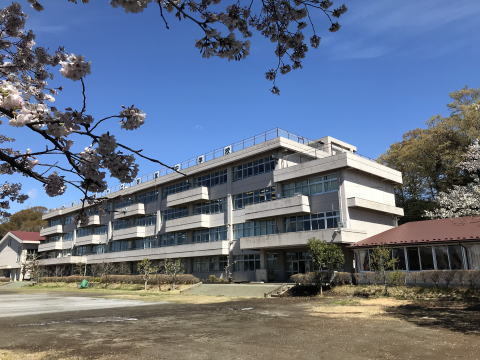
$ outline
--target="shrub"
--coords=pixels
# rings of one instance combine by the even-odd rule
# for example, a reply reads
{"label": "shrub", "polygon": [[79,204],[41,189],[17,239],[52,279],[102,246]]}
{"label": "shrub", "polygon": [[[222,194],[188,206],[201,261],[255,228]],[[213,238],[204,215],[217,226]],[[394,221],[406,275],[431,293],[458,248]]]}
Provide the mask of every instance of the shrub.
{"label": "shrub", "polygon": [[308,273],[304,273],[294,274],[290,276],[290,281],[293,282],[298,285],[310,285],[319,283],[320,279],[318,273],[314,272],[310,272]]}
{"label": "shrub", "polygon": [[336,286],[341,285],[351,285],[352,283],[352,274],[347,272],[336,272],[332,282],[332,284]]}
{"label": "shrub", "polygon": [[229,282],[225,279],[221,277],[217,277],[216,275],[210,274],[207,279],[207,283],[227,283]]}
{"label": "shrub", "polygon": [[400,286],[405,284],[406,276],[405,272],[401,271],[391,271],[386,274],[387,280],[388,285],[393,286]]}
{"label": "shrub", "polygon": [[378,282],[378,277],[376,273],[372,272],[360,272],[354,274],[355,283],[359,285],[370,285],[377,284]]}
{"label": "shrub", "polygon": [[[55,282],[74,283],[78,283],[85,279],[90,282],[105,283],[105,279],[108,283],[121,284],[144,284],[143,276],[139,275],[109,275],[107,280],[102,277],[78,276],[54,277],[43,277],[41,282]],[[177,277],[177,284],[194,284],[199,282],[200,280],[194,276],[190,274],[178,274]],[[167,275],[161,274],[157,274],[155,277],[155,281],[159,284],[171,284],[171,277]]]}
{"label": "shrub", "polygon": [[10,282],[10,278],[6,277],[0,277],[0,282]]}

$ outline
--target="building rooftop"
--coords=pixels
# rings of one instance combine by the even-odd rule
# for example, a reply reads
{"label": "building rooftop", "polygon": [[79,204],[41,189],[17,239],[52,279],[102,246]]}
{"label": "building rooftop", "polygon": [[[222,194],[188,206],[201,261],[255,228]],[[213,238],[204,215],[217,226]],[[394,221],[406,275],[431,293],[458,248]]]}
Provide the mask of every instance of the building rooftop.
{"label": "building rooftop", "polygon": [[467,240],[476,240],[480,239],[480,216],[475,217],[467,217],[440,219],[410,222],[365,239],[353,245],[353,247],[363,247],[383,245],[402,245],[452,241]]}
{"label": "building rooftop", "polygon": [[12,234],[19,239],[23,241],[44,241],[46,237],[40,236],[40,232],[35,232],[21,231],[17,230],[19,231],[9,231],[10,234]]}

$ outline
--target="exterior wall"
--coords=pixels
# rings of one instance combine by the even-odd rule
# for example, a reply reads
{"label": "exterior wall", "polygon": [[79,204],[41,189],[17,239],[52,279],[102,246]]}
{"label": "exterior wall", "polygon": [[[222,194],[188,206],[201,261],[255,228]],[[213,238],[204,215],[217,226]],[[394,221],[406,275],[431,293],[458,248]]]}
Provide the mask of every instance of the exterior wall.
{"label": "exterior wall", "polygon": [[[183,258],[191,271],[193,258],[211,256],[227,256],[227,263],[232,264],[235,258],[245,255],[261,255],[262,268],[234,273],[234,277],[240,281],[264,278],[269,250],[279,252],[282,264],[279,271],[285,271],[285,255],[282,251],[305,247],[308,238],[315,237],[328,241],[349,244],[394,226],[395,222],[391,215],[348,206],[348,197],[363,198],[394,206],[393,184],[401,181],[401,174],[393,170],[349,152],[355,147],[332,138],[324,138],[330,145],[325,151],[281,137],[181,170],[189,179],[227,168],[227,182],[210,187],[202,186],[163,196],[165,186],[185,181],[185,177],[175,172],[107,195],[110,204],[106,210],[95,216],[95,220],[86,226],[93,227],[100,224],[107,226],[107,234],[78,237],[75,223],[54,225],[55,230],[45,230],[51,236],[60,236],[59,246],[45,244],[41,252],[56,249],[55,257],[43,260],[46,265],[71,264],[75,261],[81,261],[91,264],[107,261],[114,262],[135,262],[147,257],[152,259]],[[312,176],[336,173],[339,179],[339,189],[318,195],[282,198],[282,187],[286,181],[297,181]],[[117,241],[128,241],[128,247],[134,240],[175,232],[186,232],[186,241],[181,244],[112,252],[92,253],[97,243],[109,247]],[[285,217],[298,216],[339,211],[340,215],[338,229],[330,229],[285,233]],[[234,240],[233,225],[257,220],[273,220],[277,225],[279,234],[249,237]],[[233,198],[237,194],[261,189],[276,185],[277,200],[250,205],[246,208],[233,210]],[[275,170],[233,181],[233,167],[242,164],[267,157],[277,158]],[[203,243],[193,243],[193,233],[198,230],[226,226],[226,239]],[[141,218],[145,214],[156,214],[156,226],[134,226],[113,230],[113,220],[122,218],[130,220]],[[226,198],[222,214],[193,214],[194,204]],[[139,204],[135,199],[133,204],[116,209],[115,202],[135,197],[139,193],[156,190],[159,197],[154,201]],[[63,219],[78,212],[79,206],[54,210],[43,217],[48,220]],[[187,207],[189,216],[166,220],[161,217],[167,208]],[[86,252],[76,256],[75,249],[85,245]],[[74,232],[73,239],[67,241],[65,233]],[[339,145],[332,151],[333,143]],[[203,274],[219,272],[215,270]],[[61,257],[62,250],[65,256]]]}
{"label": "exterior wall", "polygon": [[22,248],[22,244],[15,239],[10,236],[1,242],[0,243],[0,269],[21,269]]}

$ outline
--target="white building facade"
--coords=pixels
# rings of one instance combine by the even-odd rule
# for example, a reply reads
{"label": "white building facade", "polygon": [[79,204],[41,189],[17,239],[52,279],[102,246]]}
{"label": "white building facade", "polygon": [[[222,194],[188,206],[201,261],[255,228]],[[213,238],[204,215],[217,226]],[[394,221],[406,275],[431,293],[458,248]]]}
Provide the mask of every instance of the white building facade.
{"label": "white building facade", "polygon": [[[186,272],[204,278],[210,275],[223,276],[230,271],[235,281],[286,281],[291,274],[311,271],[312,263],[306,247],[308,239],[313,238],[348,245],[396,226],[398,217],[403,215],[403,210],[395,206],[394,186],[402,182],[401,173],[356,154],[356,147],[329,136],[313,141],[278,128],[241,141],[175,166],[181,172],[157,173],[146,179],[138,179],[132,184],[122,184],[118,190],[98,195],[106,199],[100,206],[90,206],[87,210],[89,221],[87,226],[77,226],[74,219],[82,205],[74,205],[50,211],[42,217],[49,223],[40,233],[48,239],[38,247],[43,256],[41,264],[51,269],[79,264],[91,265],[106,262],[124,263],[134,271],[136,262],[146,258],[157,260],[172,258],[181,258]],[[351,270],[353,258],[349,250],[345,249],[347,257],[346,270]]]}

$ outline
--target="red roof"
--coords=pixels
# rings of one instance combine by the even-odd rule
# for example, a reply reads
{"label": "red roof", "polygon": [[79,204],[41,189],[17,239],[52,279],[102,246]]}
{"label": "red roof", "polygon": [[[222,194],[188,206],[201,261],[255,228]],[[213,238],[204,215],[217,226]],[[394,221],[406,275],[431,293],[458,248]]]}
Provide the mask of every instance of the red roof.
{"label": "red roof", "polygon": [[24,241],[41,241],[45,240],[45,237],[42,236],[41,237],[39,232],[16,231],[15,231],[10,231],[13,235]]}
{"label": "red roof", "polygon": [[455,241],[472,240],[476,240],[480,239],[480,216],[475,217],[466,217],[419,221],[407,223],[365,239],[352,245],[354,247],[360,247],[380,245],[407,244]]}

